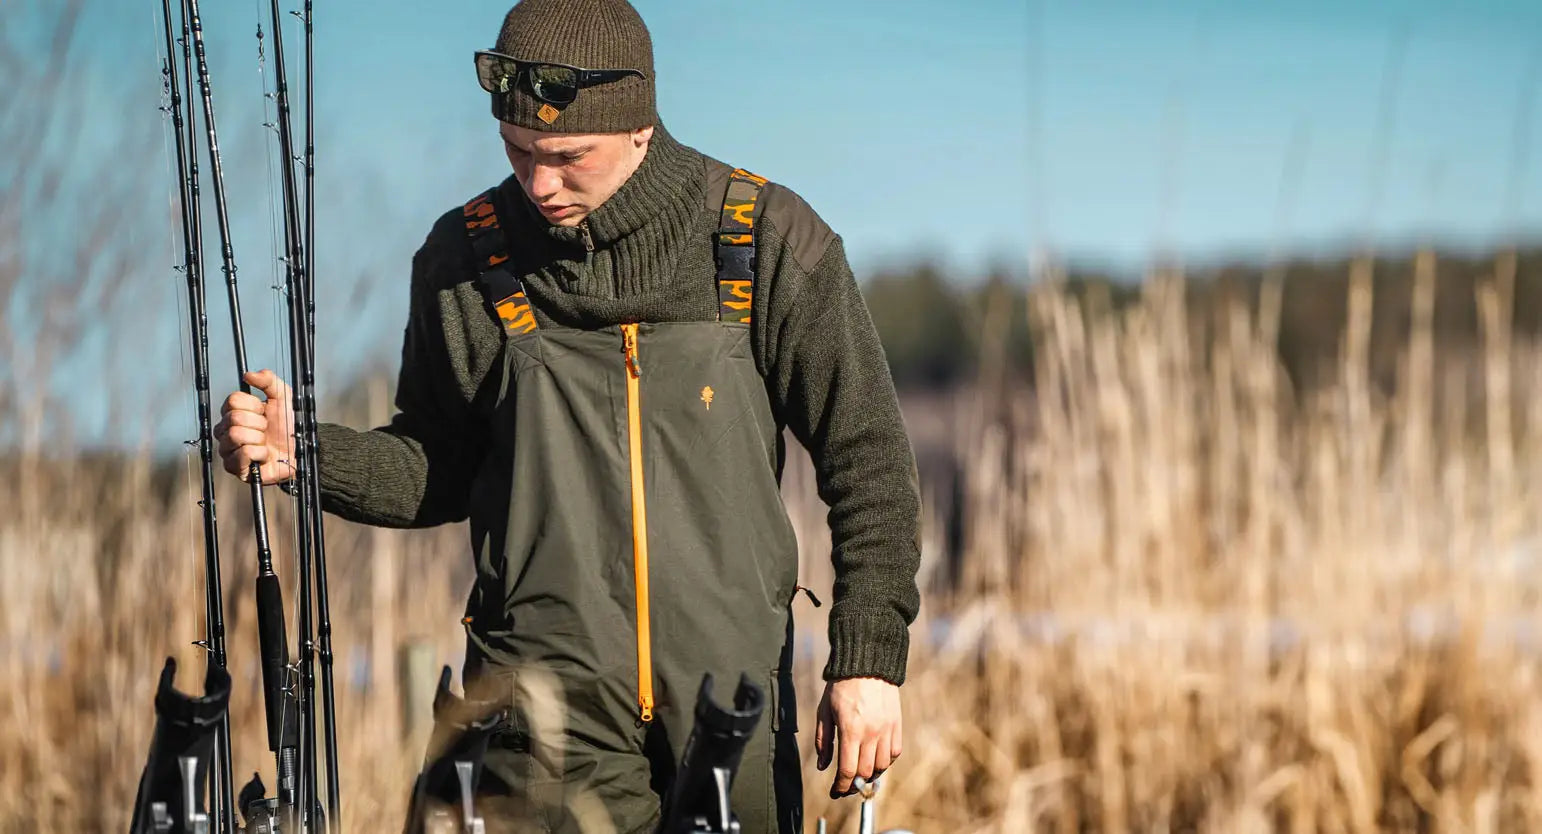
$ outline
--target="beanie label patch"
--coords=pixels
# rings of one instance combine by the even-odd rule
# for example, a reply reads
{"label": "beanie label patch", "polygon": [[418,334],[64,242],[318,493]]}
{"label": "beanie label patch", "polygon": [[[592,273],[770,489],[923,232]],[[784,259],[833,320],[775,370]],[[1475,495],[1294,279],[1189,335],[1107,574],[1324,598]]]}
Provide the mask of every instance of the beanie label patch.
{"label": "beanie label patch", "polygon": [[543,104],[537,112],[537,116],[544,122],[549,125],[555,122],[560,114],[559,110],[550,104]]}

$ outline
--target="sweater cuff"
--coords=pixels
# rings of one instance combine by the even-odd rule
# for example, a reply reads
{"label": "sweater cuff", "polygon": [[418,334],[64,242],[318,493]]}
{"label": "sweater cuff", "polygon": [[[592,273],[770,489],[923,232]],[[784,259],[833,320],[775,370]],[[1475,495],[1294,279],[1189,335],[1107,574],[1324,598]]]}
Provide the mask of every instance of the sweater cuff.
{"label": "sweater cuff", "polygon": [[317,425],[318,448],[317,452],[319,484],[323,500],[338,499],[349,504],[361,495],[367,478],[367,472],[356,464],[361,458],[356,454],[348,454],[348,447],[359,433],[345,426],[322,422]]}
{"label": "sweater cuff", "polygon": [[837,617],[833,613],[829,623],[830,655],[822,677],[828,681],[858,677],[877,677],[898,686],[904,684],[909,638],[907,625],[896,612],[850,612]]}

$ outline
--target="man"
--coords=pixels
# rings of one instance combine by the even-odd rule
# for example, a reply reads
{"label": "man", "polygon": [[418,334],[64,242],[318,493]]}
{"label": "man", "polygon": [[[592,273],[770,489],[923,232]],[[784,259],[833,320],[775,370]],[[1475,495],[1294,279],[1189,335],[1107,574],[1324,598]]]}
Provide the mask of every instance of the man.
{"label": "man", "polygon": [[[468,681],[537,674],[555,682],[564,705],[557,742],[541,742],[529,704],[517,705],[488,755],[485,782],[524,799],[549,830],[574,830],[576,796],[597,798],[620,833],[652,830],[690,728],[702,673],[712,673],[721,700],[744,673],[768,693],[767,715],[746,750],[732,797],[746,834],[801,831],[801,786],[789,660],[798,546],[779,496],[785,427],[810,451],[829,512],[836,579],[816,740],[820,769],[837,764],[832,796],[887,769],[902,749],[898,687],[904,681],[908,626],[917,614],[918,498],[913,459],[883,352],[836,234],[794,193],[682,146],[658,123],[650,33],[626,0],[523,0],[508,13],[494,49],[476,60],[514,174],[503,185],[442,216],[415,257],[395,416],[388,425],[362,432],[329,423],[320,429],[320,471],[325,509],[347,519],[388,527],[425,527],[469,518],[478,575],[467,606]],[[226,470],[241,476],[257,461],[265,484],[289,479],[288,388],[269,371],[247,377],[267,398],[232,393],[216,430]]]}

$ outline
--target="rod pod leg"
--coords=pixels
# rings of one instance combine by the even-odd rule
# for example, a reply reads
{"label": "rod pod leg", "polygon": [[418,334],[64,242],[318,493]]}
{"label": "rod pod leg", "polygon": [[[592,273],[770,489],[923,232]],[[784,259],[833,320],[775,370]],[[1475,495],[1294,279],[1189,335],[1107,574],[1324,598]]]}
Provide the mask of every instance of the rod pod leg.
{"label": "rod pod leg", "polygon": [[132,834],[208,834],[208,817],[204,805],[207,777],[213,756],[216,734],[226,713],[230,692],[230,677],[224,669],[211,664],[206,671],[204,694],[200,696],[187,695],[174,688],[176,661],[167,657],[160,677],[155,698],[156,723],[149,754],[141,778],[130,830]]}
{"label": "rod pod leg", "polygon": [[487,749],[493,733],[502,722],[504,710],[500,703],[478,699],[469,690],[466,698],[457,697],[450,689],[452,671],[446,665],[441,671],[433,703],[434,727],[424,768],[416,780],[409,808],[406,830],[409,834],[485,834],[485,821],[476,808],[476,794]]}

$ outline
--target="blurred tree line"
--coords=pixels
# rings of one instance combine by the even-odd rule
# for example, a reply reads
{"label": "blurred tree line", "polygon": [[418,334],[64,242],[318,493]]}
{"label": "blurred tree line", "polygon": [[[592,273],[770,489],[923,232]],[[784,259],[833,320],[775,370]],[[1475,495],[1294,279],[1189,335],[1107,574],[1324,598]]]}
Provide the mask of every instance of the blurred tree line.
{"label": "blurred tree line", "polygon": [[[904,389],[944,389],[974,378],[980,369],[987,339],[999,339],[1006,374],[1031,381],[1033,349],[1027,306],[1029,284],[1025,277],[997,269],[983,281],[966,284],[949,279],[935,264],[921,262],[909,267],[882,270],[864,281],[863,291],[898,386]],[[1257,311],[1262,287],[1269,276],[1280,281],[1282,290],[1278,342],[1280,362],[1294,384],[1305,389],[1327,380],[1339,358],[1348,316],[1352,259],[1338,258],[1288,260],[1273,267],[1239,263],[1185,271],[1191,321],[1202,325],[1212,313],[1235,301]],[[1499,253],[1436,255],[1433,327],[1436,353],[1447,355],[1477,350],[1482,343],[1477,296],[1479,286],[1494,279]],[[1405,253],[1374,260],[1372,322],[1369,350],[1372,379],[1385,389],[1394,383],[1397,362],[1410,337],[1415,254]],[[1519,338],[1542,335],[1542,246],[1516,252],[1512,332]],[[1138,300],[1142,282],[1073,268],[1060,280],[1073,297],[1096,298],[1116,311]]]}

